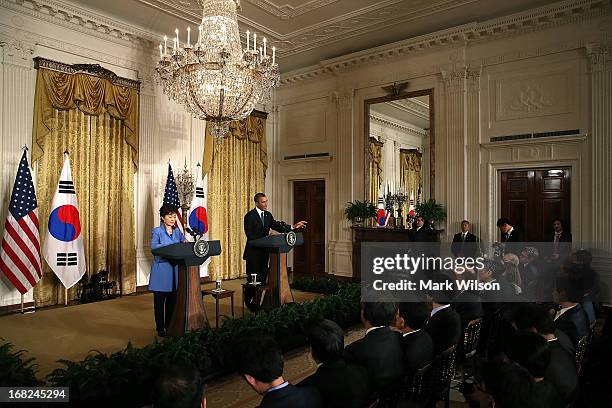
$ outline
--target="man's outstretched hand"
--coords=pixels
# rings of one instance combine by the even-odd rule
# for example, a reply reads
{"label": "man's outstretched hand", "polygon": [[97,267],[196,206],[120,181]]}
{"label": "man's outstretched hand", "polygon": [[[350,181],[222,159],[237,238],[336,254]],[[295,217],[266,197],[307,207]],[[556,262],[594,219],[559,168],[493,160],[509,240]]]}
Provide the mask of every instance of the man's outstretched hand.
{"label": "man's outstretched hand", "polygon": [[298,229],[305,228],[307,224],[307,221],[300,221],[292,225],[292,227],[294,230]]}

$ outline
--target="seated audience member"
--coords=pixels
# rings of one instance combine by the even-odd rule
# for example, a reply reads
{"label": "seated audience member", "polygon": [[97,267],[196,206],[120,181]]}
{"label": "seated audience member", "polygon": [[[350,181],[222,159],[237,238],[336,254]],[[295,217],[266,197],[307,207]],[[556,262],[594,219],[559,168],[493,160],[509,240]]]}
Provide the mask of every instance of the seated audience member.
{"label": "seated audience member", "polygon": [[515,363],[510,361],[489,361],[483,364],[481,372],[485,387],[486,392],[490,394],[493,400],[495,408],[541,408],[536,394],[535,383],[528,371]]}
{"label": "seated audience member", "polygon": [[516,295],[520,295],[522,292],[522,282],[520,274],[518,268],[519,263],[519,259],[517,255],[510,253],[505,253],[502,259],[504,267],[503,277],[511,284]]}
{"label": "seated audience member", "polygon": [[454,235],[452,244],[451,245],[451,251],[455,257],[465,257],[474,258],[476,254],[478,247],[478,237],[470,232],[470,222],[464,219],[461,223],[461,232]]}
{"label": "seated audience member", "polygon": [[189,364],[183,363],[171,363],[163,368],[155,383],[155,387],[153,393],[153,408],[206,408],[205,385],[199,371]]}
{"label": "seated audience member", "polygon": [[403,378],[403,352],[401,338],[401,334],[388,327],[394,322],[397,311],[396,303],[384,302],[364,302],[361,306],[361,319],[366,332],[365,336],[345,347],[344,355],[347,362],[357,363],[366,368],[372,383],[375,392],[384,392],[398,383]]}
{"label": "seated audience member", "polygon": [[590,325],[596,321],[595,306],[598,304],[600,291],[600,278],[598,273],[591,268],[592,256],[590,252],[585,250],[577,250],[572,256],[572,266],[568,275],[569,275],[570,279],[577,279],[582,280],[584,289],[584,299],[582,303],[582,306],[589,319]]}
{"label": "seated audience member", "polygon": [[252,388],[263,397],[259,408],[299,408],[322,407],[321,397],[316,389],[309,387],[297,388],[283,379],[283,369],[284,363],[281,351],[275,340],[269,336],[259,335],[253,335],[241,341],[237,349],[238,371]]}
{"label": "seated audience member", "polygon": [[[459,315],[461,320],[462,332],[464,331],[470,321],[475,319],[480,318],[484,315],[482,304],[482,300],[478,292],[474,290],[470,290],[463,288],[457,292],[452,301],[451,306]],[[470,270],[466,270],[460,273],[455,272],[455,281],[477,281],[478,279],[474,272]]]}
{"label": "seated audience member", "polygon": [[[434,355],[438,355],[452,346],[458,344],[461,338],[461,320],[459,314],[450,307],[450,303],[454,297],[455,293],[454,289],[443,289],[441,290],[433,290],[428,294],[431,298],[432,306],[432,310],[429,318],[425,326],[425,330],[432,338],[434,345]],[[433,282],[444,285],[445,283],[452,282],[450,278],[442,274],[437,274],[432,277]]]}
{"label": "seated audience member", "polygon": [[547,282],[542,282],[542,271],[538,264],[539,252],[537,248],[533,247],[525,247],[519,254],[519,271],[524,289],[531,297],[531,299],[537,299],[540,294],[542,284],[548,283],[548,289],[552,294],[552,288],[555,281]]}
{"label": "seated audience member", "polygon": [[589,332],[588,318],[585,313],[580,303],[584,300],[582,280],[573,280],[568,277],[559,277],[557,280],[557,290],[559,297],[559,302],[560,310],[557,311],[554,318],[555,327],[566,333],[572,341],[575,348],[581,338]]}
{"label": "seated audience member", "polygon": [[534,304],[525,304],[517,308],[514,314],[513,323],[517,330],[534,332],[538,334],[548,341],[551,358],[544,376],[556,389],[559,393],[560,398],[566,405],[573,402],[577,394],[578,384],[578,378],[573,345],[567,336],[561,331],[555,328],[553,320],[546,310]]}
{"label": "seated audience member", "polygon": [[424,217],[419,215],[415,220],[414,226],[409,232],[409,237],[412,242],[434,242],[434,233],[432,229],[428,226]]}
{"label": "seated audience member", "polygon": [[499,290],[485,290],[481,291],[480,295],[483,302],[483,308],[486,314],[499,308],[503,302],[509,301],[515,298],[515,292],[511,284],[506,279],[504,276],[504,267],[502,263],[489,259],[484,261],[482,268],[478,270],[478,277],[481,282],[488,283],[499,283]]}
{"label": "seated audience member", "polygon": [[528,332],[517,332],[510,341],[506,343],[506,356],[527,370],[531,375],[535,382],[535,390],[541,407],[561,408],[565,405],[561,401],[558,392],[554,386],[546,377],[546,372],[551,360],[551,352],[547,341],[541,336],[536,333]]}
{"label": "seated audience member", "polygon": [[404,373],[408,378],[412,378],[416,371],[430,363],[433,357],[434,349],[433,341],[428,333],[422,329],[429,315],[429,307],[423,302],[399,303],[398,314],[396,320],[395,326],[402,334],[402,338],[404,357]]}
{"label": "seated audience member", "polygon": [[335,322],[325,319],[314,326],[310,331],[308,338],[314,360],[320,364],[316,372],[299,383],[298,387],[309,386],[315,388],[320,392],[325,407],[350,408],[360,408],[366,405],[370,396],[370,386],[367,372],[364,367],[348,363],[343,359],[344,341],[344,334],[342,330]]}

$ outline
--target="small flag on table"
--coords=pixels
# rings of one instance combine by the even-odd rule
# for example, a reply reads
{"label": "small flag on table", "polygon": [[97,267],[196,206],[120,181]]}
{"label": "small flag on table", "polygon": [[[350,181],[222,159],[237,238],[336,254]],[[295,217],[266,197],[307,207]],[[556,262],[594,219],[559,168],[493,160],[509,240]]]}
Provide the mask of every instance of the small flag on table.
{"label": "small flag on table", "polygon": [[380,194],[378,201],[377,220],[377,224],[379,227],[383,227],[387,225],[388,217],[387,218],[387,213],[385,209],[383,196],[381,195]]}
{"label": "small flag on table", "polygon": [[164,194],[163,200],[163,204],[169,204],[177,208],[177,218],[175,224],[176,228],[177,226],[181,232],[184,232],[183,225],[181,210],[181,205],[179,199],[178,192],[173,173],[170,163],[168,163],[168,172],[166,184]]}
{"label": "small flag on table", "polygon": [[414,192],[412,189],[410,197],[408,215],[410,216],[414,216],[415,214],[415,207],[414,196]]}
{"label": "small flag on table", "polygon": [[22,295],[35,286],[42,276],[39,228],[37,202],[31,173],[29,169],[26,154],[26,149],[24,149],[19,165],[9,205],[9,209],[5,224],[5,228],[0,251],[0,268],[9,280]]}
{"label": "small flag on table", "polygon": [[69,156],[67,151],[64,155],[64,162],[60,177],[59,183],[52,201],[43,252],[44,257],[50,267],[60,280],[67,290],[78,282],[86,271],[84,248],[77,198],[71,174]]}

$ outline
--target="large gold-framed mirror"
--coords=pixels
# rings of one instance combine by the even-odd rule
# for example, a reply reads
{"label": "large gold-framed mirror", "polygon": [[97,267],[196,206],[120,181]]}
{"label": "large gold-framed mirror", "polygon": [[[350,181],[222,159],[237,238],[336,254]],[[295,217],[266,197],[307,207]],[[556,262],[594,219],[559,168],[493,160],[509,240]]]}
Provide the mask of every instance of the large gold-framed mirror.
{"label": "large gold-framed mirror", "polygon": [[415,204],[434,197],[435,174],[434,157],[435,151],[433,97],[433,88],[411,92],[401,92],[394,86],[385,88],[393,88],[392,92],[385,96],[365,100],[365,119],[365,198],[376,205],[380,195],[389,191],[393,193],[403,192],[409,197],[414,194]]}

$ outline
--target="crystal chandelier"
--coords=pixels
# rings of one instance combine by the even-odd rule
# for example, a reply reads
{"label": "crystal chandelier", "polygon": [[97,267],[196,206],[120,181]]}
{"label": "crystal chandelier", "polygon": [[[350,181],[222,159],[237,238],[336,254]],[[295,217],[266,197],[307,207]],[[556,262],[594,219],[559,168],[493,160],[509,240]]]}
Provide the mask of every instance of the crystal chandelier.
{"label": "crystal chandelier", "polygon": [[279,84],[279,72],[275,57],[276,48],[272,46],[272,56],[268,54],[266,37],[258,45],[257,34],[246,31],[246,48],[242,50],[237,19],[237,9],[240,0],[197,0],[203,9],[202,23],[199,27],[196,42],[191,44],[191,27],[187,28],[187,41],[181,44],[177,28],[171,50],[168,46],[168,38],[164,36],[164,43],[159,45],[160,58],[156,68],[159,83],[167,96],[183,106],[194,117],[212,122],[212,131],[217,140],[221,140],[229,130],[229,121],[245,119],[259,102],[263,102],[269,99],[272,88]]}

